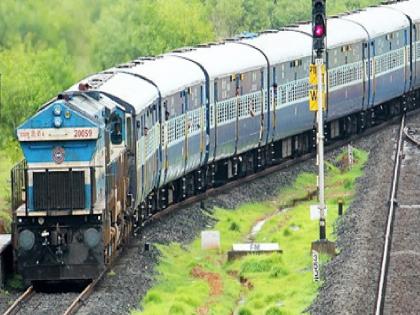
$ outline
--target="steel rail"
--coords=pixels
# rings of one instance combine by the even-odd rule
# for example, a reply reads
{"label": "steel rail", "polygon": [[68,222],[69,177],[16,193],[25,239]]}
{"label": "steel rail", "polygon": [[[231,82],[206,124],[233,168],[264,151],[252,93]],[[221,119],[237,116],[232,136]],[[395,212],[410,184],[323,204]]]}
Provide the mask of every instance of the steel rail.
{"label": "steel rail", "polygon": [[400,165],[402,154],[402,147],[405,131],[404,133],[405,121],[405,115],[403,115],[401,121],[398,140],[397,149],[395,156],[393,175],[392,183],[389,202],[389,208],[387,217],[387,221],[385,235],[385,239],[382,256],[382,260],[376,301],[375,310],[375,314],[379,315],[383,314],[385,292],[386,290],[386,279],[389,262],[389,256],[392,237],[392,228],[394,220],[394,212],[397,201],[396,198],[397,188],[399,176]]}
{"label": "steel rail", "polygon": [[89,284],[86,287],[73,301],[71,305],[67,308],[63,315],[71,315],[75,314],[82,305],[89,297],[92,293],[95,287],[98,283],[103,277],[108,270],[110,268],[106,268],[98,277]]}
{"label": "steel rail", "polygon": [[23,304],[25,302],[32,297],[35,292],[33,286],[30,286],[23,294],[19,296],[19,298],[15,300],[15,302],[2,314],[5,315],[10,315],[15,314],[19,311]]}

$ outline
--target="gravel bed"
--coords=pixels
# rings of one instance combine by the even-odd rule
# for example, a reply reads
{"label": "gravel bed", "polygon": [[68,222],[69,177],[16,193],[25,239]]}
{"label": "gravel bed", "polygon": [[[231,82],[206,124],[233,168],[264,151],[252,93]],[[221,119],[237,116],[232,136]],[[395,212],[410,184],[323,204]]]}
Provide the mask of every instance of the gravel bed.
{"label": "gravel bed", "polygon": [[6,311],[8,307],[10,307],[13,303],[22,293],[23,292],[9,291],[0,291],[0,313],[2,314]]}
{"label": "gravel bed", "polygon": [[72,292],[70,293],[36,293],[30,300],[25,303],[23,308],[17,313],[20,315],[33,315],[56,314],[63,314],[67,308],[68,308],[79,293]]}
{"label": "gravel bed", "polygon": [[[418,256],[420,255],[420,196],[417,189],[420,185],[420,164],[419,166],[420,149],[410,142],[405,140],[403,148],[403,154],[404,158],[402,160],[397,194],[398,206],[395,211],[395,215],[388,272],[385,295],[384,306],[384,314],[420,314],[420,305],[417,300],[420,295],[420,261]],[[420,135],[415,135],[416,140],[420,140]],[[416,130],[420,131],[420,125],[416,125]]]}
{"label": "gravel bed", "polygon": [[[150,251],[144,252],[144,243],[159,244],[165,244],[176,241],[186,245],[196,238],[203,229],[210,228],[214,225],[214,221],[209,217],[207,212],[211,213],[214,206],[232,209],[243,203],[254,201],[254,202],[266,200],[276,195],[280,188],[291,184],[302,171],[313,171],[317,169],[313,159],[311,159],[282,171],[280,171],[233,189],[223,194],[205,200],[205,206],[207,210],[203,210],[197,205],[185,208],[168,215],[146,227],[140,237],[135,239],[118,262],[117,266],[113,269],[115,275],[106,277],[78,314],[86,315],[107,314],[125,314],[134,309],[139,309],[139,302],[145,295],[147,291],[154,283],[156,275],[154,269],[159,257],[158,251],[152,246]],[[338,149],[327,154],[327,158],[332,161],[342,150]]]}
{"label": "gravel bed", "polygon": [[[399,125],[395,124],[386,128],[375,134],[358,141],[355,145],[369,151],[370,155],[364,171],[364,176],[358,179],[356,196],[345,215],[341,218],[336,227],[337,239],[337,246],[340,250],[340,254],[323,267],[322,274],[325,281],[317,297],[308,310],[312,314],[370,314],[374,313],[384,238],[386,215],[388,211],[388,202],[392,178],[393,162]],[[420,123],[420,115],[408,117],[408,123]]]}

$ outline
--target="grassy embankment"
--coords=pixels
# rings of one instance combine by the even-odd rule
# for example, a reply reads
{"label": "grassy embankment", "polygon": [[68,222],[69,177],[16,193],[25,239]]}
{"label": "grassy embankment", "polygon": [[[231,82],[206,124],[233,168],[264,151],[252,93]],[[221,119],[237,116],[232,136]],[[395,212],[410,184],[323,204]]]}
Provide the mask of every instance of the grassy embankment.
{"label": "grassy embankment", "polygon": [[[2,138],[4,139],[0,139],[0,220],[4,221],[6,230],[10,231],[11,216],[10,209],[10,192],[11,188],[10,181],[10,172],[13,165],[22,159],[22,154],[19,146],[17,142],[7,138]],[[4,129],[0,129],[1,133],[5,133]]]}
{"label": "grassy embankment", "polygon": [[13,165],[12,159],[8,156],[7,151],[0,151],[0,219],[4,221],[6,229],[8,229],[10,225],[11,218],[10,213],[10,171]]}
{"label": "grassy embankment", "polygon": [[[157,284],[150,290],[142,302],[143,312],[133,311],[134,314],[152,315],[161,314],[211,314],[220,315],[224,314],[253,315],[299,314],[307,308],[316,295],[320,284],[312,282],[312,269],[310,251],[310,243],[318,237],[318,222],[309,220],[309,205],[317,201],[301,201],[292,206],[293,201],[303,199],[316,189],[316,174],[302,173],[292,186],[280,191],[277,197],[262,203],[245,204],[233,211],[216,209],[214,215],[218,222],[214,228],[220,231],[222,244],[220,251],[201,251],[199,238],[185,248],[176,243],[166,246],[159,246],[162,256],[157,269],[159,273]],[[367,159],[367,153],[355,149],[356,163],[352,170],[343,172],[333,165],[328,164],[328,174],[326,178],[326,193],[328,208],[328,239],[334,239],[333,225],[337,218],[337,199],[344,198],[345,205],[349,205],[354,193],[354,184],[357,178],[362,175],[362,168]],[[232,262],[227,262],[226,253],[231,247],[232,243],[243,241],[248,235],[253,225],[261,219],[266,219],[266,223],[256,237],[257,242],[278,242],[283,250],[283,254],[262,255],[251,255]],[[284,210],[278,213],[279,208]]]}

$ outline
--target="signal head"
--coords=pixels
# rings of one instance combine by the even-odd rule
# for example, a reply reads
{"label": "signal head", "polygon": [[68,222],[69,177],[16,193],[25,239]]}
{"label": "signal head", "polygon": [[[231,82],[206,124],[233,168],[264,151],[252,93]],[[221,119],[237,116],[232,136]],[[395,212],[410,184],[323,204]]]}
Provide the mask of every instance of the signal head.
{"label": "signal head", "polygon": [[313,44],[313,48],[316,52],[319,57],[325,49],[325,45],[324,40],[326,36],[327,29],[326,24],[326,0],[312,0],[312,26]]}
{"label": "signal head", "polygon": [[325,26],[320,24],[318,24],[314,26],[314,28],[313,33],[314,37],[319,38],[321,38],[325,36]]}

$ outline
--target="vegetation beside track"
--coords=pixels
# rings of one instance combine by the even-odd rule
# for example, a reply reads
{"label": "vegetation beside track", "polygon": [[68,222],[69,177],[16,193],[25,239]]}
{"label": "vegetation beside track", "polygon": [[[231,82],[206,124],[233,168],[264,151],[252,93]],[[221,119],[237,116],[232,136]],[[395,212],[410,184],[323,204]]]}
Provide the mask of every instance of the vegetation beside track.
{"label": "vegetation beside track", "polygon": [[6,151],[0,151],[0,220],[3,220],[5,228],[8,231],[10,227],[11,218],[10,213],[10,170],[13,165],[12,159],[7,155]]}
{"label": "vegetation beside track", "polygon": [[[132,313],[145,315],[158,314],[227,314],[250,315],[261,314],[268,315],[301,313],[308,307],[314,298],[321,283],[313,283],[312,278],[312,269],[310,251],[310,243],[318,238],[318,221],[309,221],[309,204],[315,204],[317,200],[296,202],[296,200],[304,200],[316,190],[316,175],[311,173],[301,173],[293,185],[280,191],[277,197],[265,202],[245,204],[234,210],[216,209],[213,215],[218,222],[214,228],[221,232],[221,251],[201,251],[199,238],[187,246],[172,244],[167,246],[159,245],[162,256],[157,268],[158,274],[157,283],[147,294],[141,303],[144,312],[135,311]],[[328,209],[327,226],[328,238],[334,241],[334,226],[338,216],[337,209],[337,200],[341,197],[348,206],[354,196],[356,179],[362,175],[362,170],[368,156],[365,151],[354,149],[356,163],[350,171],[342,171],[337,166],[343,159],[343,155],[337,157],[336,163],[328,163],[326,182],[326,193]],[[280,244],[284,254],[259,255],[250,255],[231,262],[227,261],[226,254],[233,243],[242,242],[246,239],[254,225],[263,218],[267,221],[256,237],[256,242],[276,242]],[[327,258],[322,256],[321,261],[325,262]]]}

